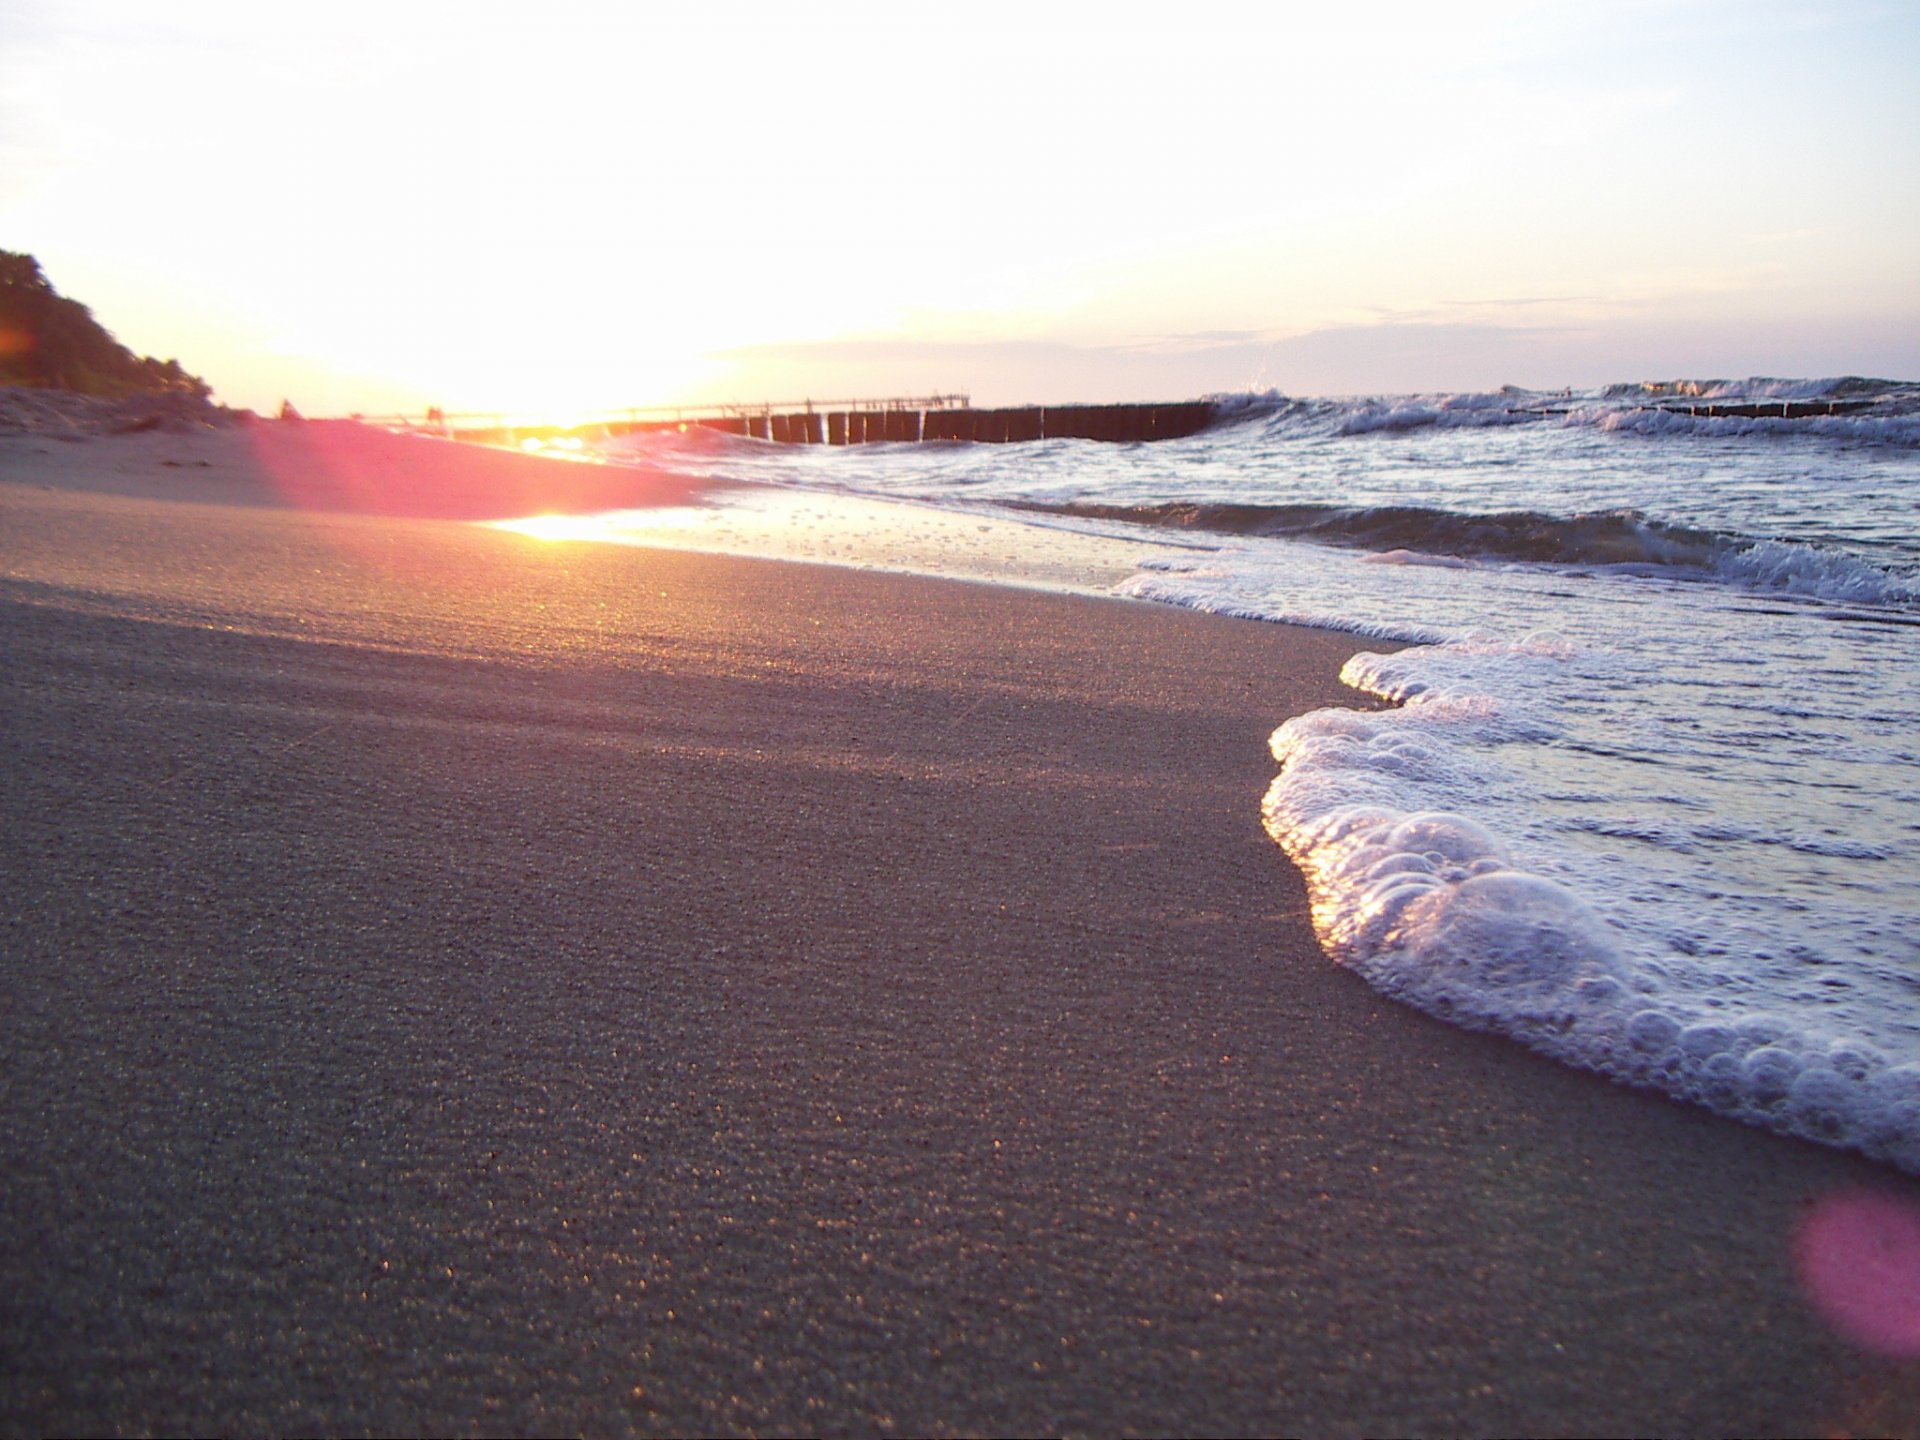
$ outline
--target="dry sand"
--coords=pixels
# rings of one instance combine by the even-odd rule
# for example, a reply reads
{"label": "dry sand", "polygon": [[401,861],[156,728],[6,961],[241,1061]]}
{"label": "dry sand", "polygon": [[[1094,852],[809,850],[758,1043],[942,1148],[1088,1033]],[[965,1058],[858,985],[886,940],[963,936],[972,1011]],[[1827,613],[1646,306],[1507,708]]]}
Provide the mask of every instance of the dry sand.
{"label": "dry sand", "polygon": [[1349,638],[1131,604],[801,566],[529,539],[416,516],[473,513],[475,493],[549,510],[614,481],[571,466],[448,450],[398,485],[395,440],[263,426],[224,437],[0,441],[0,1168],[0,1432],[1796,1433],[1911,1428],[1912,1375],[1833,1339],[1797,1296],[1789,1246],[1806,1205],[1846,1186],[1913,1194],[1894,1173],[1611,1085],[1386,1003],[1317,951],[1299,878],[1259,829],[1268,731],[1292,712],[1336,702]]}

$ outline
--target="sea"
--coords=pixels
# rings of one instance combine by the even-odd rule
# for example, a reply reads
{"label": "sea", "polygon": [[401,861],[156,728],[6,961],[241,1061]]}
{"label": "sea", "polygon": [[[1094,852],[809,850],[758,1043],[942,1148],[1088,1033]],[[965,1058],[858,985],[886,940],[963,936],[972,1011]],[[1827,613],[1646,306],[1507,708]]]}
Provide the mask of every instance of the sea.
{"label": "sea", "polygon": [[1308,880],[1324,952],[1394,998],[1462,1027],[1498,1033],[1562,1061],[1769,1129],[1861,1152],[1920,1174],[1920,384],[1847,379],[1631,382],[1594,389],[1304,399],[1275,393],[1213,397],[1216,423],[1189,438],[1131,445],[1081,441],[790,446],[693,430],[591,442],[590,458],[670,469],[720,486],[684,513],[600,517],[574,533],[1076,589],[1351,634],[1354,706],[1274,719],[1272,787],[1246,799]]}

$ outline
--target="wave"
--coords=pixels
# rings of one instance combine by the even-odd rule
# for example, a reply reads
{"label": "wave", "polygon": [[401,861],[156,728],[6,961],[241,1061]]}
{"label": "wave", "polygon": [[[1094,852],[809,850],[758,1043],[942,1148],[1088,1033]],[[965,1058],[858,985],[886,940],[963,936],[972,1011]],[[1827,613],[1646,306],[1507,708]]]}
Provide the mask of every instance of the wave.
{"label": "wave", "polygon": [[1276,392],[1208,396],[1219,426],[1261,423],[1273,439],[1303,439],[1541,424],[1646,435],[1767,436],[1812,435],[1859,442],[1920,446],[1920,384],[1853,376],[1812,379],[1680,380],[1617,383],[1585,391],[1546,391],[1507,386],[1498,390],[1319,399],[1291,397]]}
{"label": "wave", "polygon": [[1563,518],[1527,510],[1478,515],[1418,506],[1347,507],[1305,503],[1278,505],[1239,503],[1169,502],[1136,505],[1018,502],[1012,508],[1060,513],[1076,517],[1245,536],[1302,539],[1345,547],[1576,565],[1637,563],[1711,565],[1731,544],[1725,536],[1651,520],[1627,510]]}
{"label": "wave", "polygon": [[1753,377],[1743,380],[1693,379],[1623,383],[1606,386],[1598,393],[1606,399],[1628,401],[1638,400],[1693,399],[1711,400],[1768,399],[1784,400],[1830,398],[1879,398],[1911,390],[1916,387],[1896,381],[1855,376],[1812,379],[1783,379],[1771,377]]}
{"label": "wave", "polygon": [[1627,509],[1561,517],[1529,510],[1479,514],[1415,506],[1349,507],[1306,503],[1275,505],[1240,503],[1172,502],[1126,505],[1068,502],[1008,501],[1008,509],[1247,537],[1287,539],[1369,551],[1400,563],[1523,562],[1574,568],[1649,569],[1812,599],[1901,607],[1920,603],[1920,591],[1914,583],[1840,550],[1795,542],[1755,539],[1663,522]]}
{"label": "wave", "polygon": [[1795,411],[1784,401],[1782,414],[1772,414],[1755,405],[1706,405],[1690,408],[1644,407],[1632,409],[1590,410],[1570,413],[1565,423],[1572,425],[1586,424],[1615,433],[1646,435],[1720,437],[1754,436],[1761,437],[1815,436],[1844,441],[1920,447],[1920,410],[1863,415],[1837,410],[1818,413]]}

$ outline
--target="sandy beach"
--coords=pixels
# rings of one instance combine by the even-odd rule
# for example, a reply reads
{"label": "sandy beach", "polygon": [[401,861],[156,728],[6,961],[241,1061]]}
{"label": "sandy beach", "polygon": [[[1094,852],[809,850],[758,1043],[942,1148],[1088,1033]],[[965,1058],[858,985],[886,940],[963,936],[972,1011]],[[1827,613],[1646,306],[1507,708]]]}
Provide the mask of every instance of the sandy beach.
{"label": "sandy beach", "polygon": [[1913,1428],[1915,1374],[1838,1339],[1799,1294],[1792,1245],[1810,1204],[1858,1188],[1912,1198],[1917,1186],[1888,1169],[1612,1085],[1386,1002],[1319,952],[1300,879],[1259,826],[1269,732],[1291,714],[1355,699],[1336,679],[1353,637],[1128,603],[814,566],[534,539],[459,521],[688,498],[665,479],[329,427],[260,425],[218,434],[0,438],[0,938],[0,1432],[1549,1434],[1878,1433]]}

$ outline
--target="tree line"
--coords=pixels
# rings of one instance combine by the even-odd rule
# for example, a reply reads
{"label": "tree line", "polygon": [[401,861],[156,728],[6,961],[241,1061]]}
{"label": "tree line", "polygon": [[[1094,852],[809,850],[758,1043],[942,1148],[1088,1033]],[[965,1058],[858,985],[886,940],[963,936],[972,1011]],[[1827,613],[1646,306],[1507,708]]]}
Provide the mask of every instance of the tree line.
{"label": "tree line", "polygon": [[136,356],[95,320],[87,306],[57,293],[32,255],[0,250],[0,384],[27,385],[118,399],[138,395],[179,394],[205,400],[212,394],[206,382],[184,370],[177,360]]}

